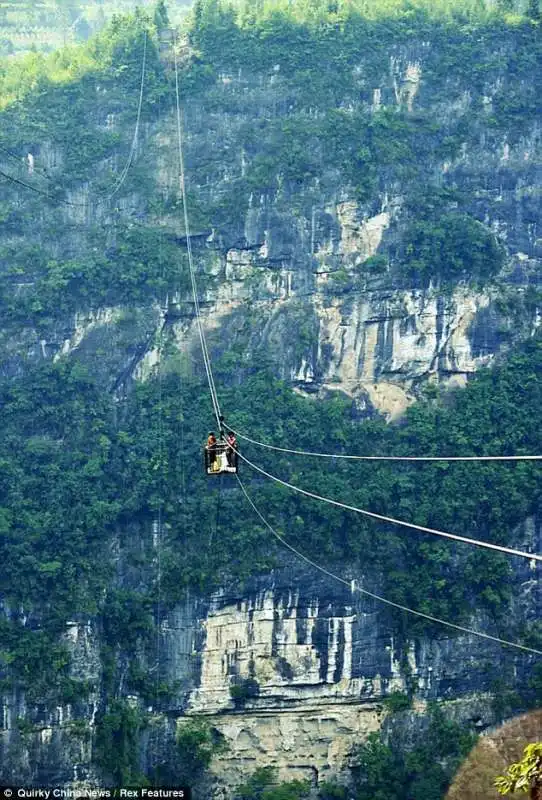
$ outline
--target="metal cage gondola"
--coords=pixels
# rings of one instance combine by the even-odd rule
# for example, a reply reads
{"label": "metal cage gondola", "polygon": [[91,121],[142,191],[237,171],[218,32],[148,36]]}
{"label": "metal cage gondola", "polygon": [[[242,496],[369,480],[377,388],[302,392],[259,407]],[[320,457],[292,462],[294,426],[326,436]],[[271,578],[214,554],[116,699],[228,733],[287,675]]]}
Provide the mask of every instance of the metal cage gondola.
{"label": "metal cage gondola", "polygon": [[204,461],[206,474],[216,476],[226,473],[237,474],[238,470],[238,456],[236,451],[225,441],[221,440],[211,445],[206,445],[204,449]]}

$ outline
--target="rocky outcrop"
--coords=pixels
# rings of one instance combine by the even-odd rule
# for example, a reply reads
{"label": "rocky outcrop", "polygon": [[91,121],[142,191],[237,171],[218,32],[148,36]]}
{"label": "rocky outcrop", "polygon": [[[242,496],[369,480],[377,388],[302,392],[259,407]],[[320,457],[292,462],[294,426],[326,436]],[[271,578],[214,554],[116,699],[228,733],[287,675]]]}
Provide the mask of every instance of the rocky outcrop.
{"label": "rocky outcrop", "polygon": [[[337,165],[323,167],[320,175],[296,186],[278,171],[271,189],[240,184],[264,150],[258,141],[248,153],[241,134],[261,119],[286,120],[301,108],[309,120],[323,113],[293,98],[290,106],[279,64],[272,74],[221,73],[209,95],[193,97],[187,102],[187,157],[191,197],[201,216],[194,223],[194,247],[203,321],[213,357],[234,346],[251,362],[265,353],[267,362],[300,393],[342,392],[354,397],[367,415],[377,410],[390,419],[400,416],[428,381],[462,387],[474,371],[491,363],[515,341],[533,334],[541,325],[539,300],[528,301],[529,291],[538,286],[542,247],[538,229],[541,209],[539,120],[532,120],[519,137],[479,123],[451,154],[436,154],[427,165],[427,181],[467,191],[466,209],[506,244],[507,262],[500,275],[481,286],[472,281],[415,283],[398,270],[405,222],[405,187],[383,170],[372,197],[361,201],[354,187],[343,182]],[[291,566],[251,581],[242,589],[226,586],[210,598],[190,595],[160,622],[160,667],[174,694],[162,707],[148,707],[155,725],[162,723],[161,711],[181,725],[192,716],[206,715],[231,748],[213,767],[222,781],[234,784],[260,763],[277,765],[283,778],[308,777],[315,782],[340,769],[350,748],[380,726],[385,715],[384,700],[394,690],[413,693],[421,709],[429,699],[482,705],[481,726],[491,722],[490,696],[495,675],[506,674],[521,686],[530,656],[508,654],[498,645],[466,634],[398,638],[376,604],[344,586]],[[86,307],[49,324],[8,325],[0,333],[0,371],[10,378],[40,359],[76,358],[86,363],[109,391],[122,394],[131,381],[152,379],[158,360],[157,338],[162,334],[200,370],[201,361],[190,293],[174,286],[163,304],[154,300]],[[83,704],[68,703],[56,709],[29,708],[21,692],[2,699],[0,754],[2,782],[71,782],[91,777],[92,736],[102,689],[100,630],[96,619],[70,622],[66,633],[74,676],[95,686]],[[352,68],[352,98],[336,103],[345,112],[362,107],[373,115],[384,109],[409,115],[425,109],[442,122],[442,136],[481,105],[487,115],[497,103],[501,78],[496,65],[482,87],[470,88],[468,74],[459,85],[433,88],[425,70],[431,43],[396,48],[379,74],[365,70],[362,62]],[[187,232],[170,211],[179,190],[174,117],[166,114],[145,127],[146,165],[164,210],[145,222],[158,225],[184,258]],[[63,206],[56,216],[65,226],[70,258],[90,249],[83,223],[105,228],[107,239],[116,237],[115,214],[131,223],[148,212],[146,194],[133,190],[113,212],[92,205],[90,188],[85,185],[67,196],[85,209]],[[536,570],[524,565],[517,574],[510,624],[539,618],[541,609]],[[45,143],[34,165],[62,171],[62,156]],[[40,245],[48,221],[43,210],[28,228],[28,241]],[[348,563],[336,571],[378,592],[378,579],[351,573]],[[531,521],[523,533],[540,553],[540,527]],[[59,259],[64,246],[52,232],[44,240]],[[471,625],[494,633],[491,620],[474,616]],[[143,711],[143,699],[134,696],[131,701]]]}
{"label": "rocky outcrop", "polygon": [[[213,761],[213,773],[220,786],[236,786],[257,766],[276,766],[282,780],[298,778],[319,782],[341,772],[351,748],[382,726],[388,712],[385,701],[393,692],[409,693],[414,699],[412,726],[431,700],[450,705],[450,715],[473,722],[481,730],[496,721],[492,700],[496,681],[508,680],[511,688],[525,686],[534,657],[467,633],[449,635],[444,627],[436,635],[397,636],[384,606],[356,590],[363,587],[378,593],[378,583],[371,575],[353,574],[349,565],[337,565],[334,572],[354,581],[350,586],[335,581],[310,567],[290,565],[248,581],[243,588],[225,586],[208,598],[190,592],[160,623],[159,679],[174,688],[169,698],[147,706],[135,695],[129,702],[149,715],[149,727],[143,741],[141,759],[152,767],[161,756],[170,719],[181,727],[202,716],[223,736],[228,749]],[[72,676],[94,687],[86,699],[52,709],[27,704],[22,693],[3,697],[0,715],[0,778],[7,783],[32,782],[62,783],[101,779],[91,762],[103,671],[100,630],[96,620],[69,622],[64,638],[72,654]],[[493,620],[475,613],[467,625],[507,639],[507,631],[539,618],[542,608],[537,565],[521,560],[513,579],[513,602],[508,620],[496,629]],[[531,518],[516,535],[522,546],[542,551],[541,522]],[[156,670],[155,651],[148,669]]]}
{"label": "rocky outcrop", "polygon": [[[492,63],[482,85],[471,85],[468,75],[457,74],[456,85],[437,69],[431,40],[394,45],[378,63],[363,53],[351,68],[351,86],[332,108],[306,106],[301,95],[289,104],[284,101],[294,90],[279,63],[268,73],[221,69],[211,90],[186,98],[185,137],[188,188],[201,305],[213,352],[220,353],[230,344],[244,349],[247,360],[261,356],[302,392],[343,391],[391,419],[401,414],[428,381],[461,386],[475,370],[492,362],[514,341],[532,334],[541,324],[540,302],[522,303],[537,284],[542,253],[538,224],[542,208],[538,189],[541,140],[537,118],[529,119],[519,136],[513,121],[488,124],[489,115],[497,113],[505,93],[526,92],[528,87],[513,83],[500,62]],[[386,124],[408,126],[412,118],[438,120],[438,132],[420,128],[419,139],[428,142],[428,163],[416,164],[417,175],[401,183],[385,165],[375,163],[379,178],[370,197],[361,200],[324,152],[326,143],[311,139],[318,175],[295,182],[286,178],[280,158],[267,183],[256,180],[258,165],[271,159],[275,138],[290,123],[302,132],[331,110],[347,114],[393,114]],[[45,330],[3,331],[0,355],[0,371],[14,375],[26,360],[71,355],[91,361],[93,351],[106,349],[104,377],[114,389],[151,376],[157,359],[152,339],[161,328],[159,306],[87,308]],[[114,210],[94,201],[92,186],[85,184],[67,199],[82,206],[59,206],[57,224],[68,226],[64,244],[48,234],[48,218],[42,214],[24,241],[50,246],[54,259],[62,259],[65,249],[77,259],[90,249],[82,224],[104,228],[108,247],[116,239],[119,220],[132,232],[144,223],[159,230],[185,254],[186,234],[180,215],[170,210],[177,203],[178,177],[175,115],[166,114],[144,126],[137,156],[153,183],[152,197],[164,208],[150,211],[146,195],[134,191],[120,198]],[[454,205],[492,230],[506,248],[507,258],[503,273],[483,288],[471,281],[448,286],[437,279],[422,287],[400,271],[408,220],[416,217],[411,194],[429,188],[462,193],[464,199]],[[200,360],[190,293],[171,290],[167,299],[172,342],[192,349],[196,369]],[[64,153],[45,140],[35,156],[35,169],[47,168],[61,178]],[[97,165],[97,175],[109,173],[110,161]],[[441,138],[454,143],[446,153],[439,147]],[[503,45],[505,55],[514,48],[513,37]],[[240,331],[242,320],[249,321],[250,333]],[[470,42],[470,49],[487,45]]]}

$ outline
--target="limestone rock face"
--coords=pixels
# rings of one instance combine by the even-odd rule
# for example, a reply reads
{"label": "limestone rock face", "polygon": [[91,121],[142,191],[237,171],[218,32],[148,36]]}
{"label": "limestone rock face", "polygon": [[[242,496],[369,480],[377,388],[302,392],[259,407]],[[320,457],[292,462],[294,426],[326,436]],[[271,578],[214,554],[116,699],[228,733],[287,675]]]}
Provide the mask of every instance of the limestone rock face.
{"label": "limestone rock face", "polygon": [[[537,116],[527,118],[520,133],[511,121],[496,128],[493,117],[508,94],[529,95],[528,81],[518,84],[506,73],[505,61],[489,60],[483,84],[476,84],[456,66],[453,80],[435,71],[436,43],[428,40],[393,45],[376,66],[365,53],[351,67],[350,85],[330,109],[315,107],[291,86],[279,63],[268,72],[221,69],[212,88],[185,99],[185,149],[193,244],[200,302],[213,356],[230,343],[244,349],[247,361],[264,355],[280,377],[309,393],[343,391],[391,419],[401,414],[428,382],[462,386],[474,371],[501,356],[514,342],[535,333],[542,317],[538,301],[527,300],[539,283],[542,252],[539,225],[542,203],[539,190],[542,143]],[[30,360],[69,356],[87,361],[114,388],[122,391],[127,382],[152,377],[156,363],[153,341],[165,321],[173,343],[188,350],[197,371],[201,366],[190,292],[184,290],[147,303],[84,308],[44,330],[38,326],[0,331],[0,374],[14,375]],[[165,112],[160,119],[145,123],[137,156],[139,168],[146,170],[150,191],[121,193],[115,210],[93,201],[93,187],[86,183],[74,189],[67,199],[81,206],[60,205],[55,222],[58,229],[66,228],[64,237],[51,234],[49,216],[42,210],[22,237],[2,236],[2,243],[14,247],[23,242],[50,249],[52,259],[87,256],[93,252],[86,226],[103,228],[108,248],[116,239],[119,220],[132,232],[141,223],[159,230],[186,255],[186,233],[181,215],[170,210],[179,202],[175,116]],[[279,158],[267,181],[257,179],[260,162],[268,163],[278,125],[310,126],[329,111],[345,114],[390,115],[408,127],[424,117],[434,121],[434,131],[420,127],[419,139],[432,144],[416,178],[398,180],[386,164],[373,163],[378,179],[366,198],[325,157],[326,141],[311,140],[314,175],[293,181]],[[426,188],[463,192],[455,208],[491,230],[507,252],[502,272],[482,287],[466,275],[451,285],[436,279],[422,286],[400,270],[408,245],[408,223],[418,216],[410,195],[413,180],[422,198]],[[44,140],[35,159],[35,169],[50,169],[61,179],[65,155],[60,147]],[[107,161],[96,165],[97,176],[108,176],[112,165]],[[148,209],[148,196],[163,204],[163,212]],[[501,44],[504,56],[514,49],[513,37]],[[18,290],[23,294],[29,287],[22,281]],[[118,125],[113,114],[106,125]]]}
{"label": "limestone rock face", "polygon": [[[353,745],[363,742],[369,734],[380,729],[382,717],[381,707],[368,704],[363,706],[355,705],[345,707],[334,703],[319,705],[316,709],[306,705],[302,710],[286,710],[270,715],[264,712],[250,711],[241,714],[223,714],[215,724],[229,745],[228,755],[215,760],[212,770],[218,781],[227,786],[239,785],[246,780],[247,773],[259,767],[270,766],[277,768],[281,780],[308,780],[312,783],[328,779],[339,772],[341,766],[345,764]],[[180,718],[178,725],[182,728],[183,722]]]}
{"label": "limestone rock face", "polygon": [[88,681],[93,688],[85,699],[52,708],[28,702],[23,692],[15,690],[0,697],[0,777],[3,783],[35,785],[40,782],[51,786],[97,780],[98,776],[91,764],[92,752],[92,737],[100,703],[99,691],[102,669],[99,632],[93,619],[83,622],[69,621],[63,639],[71,655],[70,676],[79,681]]}
{"label": "limestone rock face", "polygon": [[[496,676],[513,673],[518,686],[525,686],[533,658],[467,633],[449,636],[444,627],[437,635],[396,638],[383,605],[357,591],[361,587],[378,594],[378,585],[373,576],[356,575],[353,584],[337,582],[309,567],[292,565],[249,580],[242,589],[225,586],[209,597],[190,593],[162,620],[160,636],[160,677],[176,688],[175,695],[158,709],[134,695],[129,701],[150,713],[151,731],[166,731],[169,719],[179,728],[202,716],[222,735],[229,749],[213,761],[213,774],[221,787],[238,786],[257,766],[276,766],[283,781],[301,777],[316,783],[340,773],[351,749],[381,727],[388,715],[384,701],[393,691],[414,693],[416,700],[408,724],[415,727],[429,700],[450,704],[451,713],[484,728],[496,721],[491,703]],[[92,761],[96,720],[101,708],[102,677],[101,634],[98,620],[69,621],[64,638],[72,655],[72,676],[94,686],[87,699],[50,709],[28,704],[22,692],[3,697],[0,709],[0,778],[7,783],[46,781],[61,784],[100,780]],[[522,560],[514,575],[514,599],[508,620],[511,630],[539,618],[542,611],[536,566]],[[531,519],[517,533],[518,543],[540,553],[542,546],[541,520]],[[141,761],[152,765],[162,752],[162,739],[149,736],[142,742]],[[491,634],[496,633],[491,619],[475,614],[468,625]],[[350,577],[350,566],[337,564],[333,570],[340,576]]]}
{"label": "limestone rock face", "polygon": [[[214,774],[227,785],[236,785],[258,765],[276,765],[283,780],[297,778],[323,780],[340,771],[352,746],[360,743],[381,726],[387,712],[383,701],[394,691],[416,693],[413,722],[429,701],[449,701],[463,719],[476,719],[479,728],[494,722],[491,700],[497,673],[512,659],[519,684],[527,673],[531,657],[508,651],[499,644],[467,633],[449,638],[445,628],[439,637],[398,640],[391,632],[381,605],[359,593],[356,587],[371,586],[371,581],[356,583],[351,587],[331,580],[309,568],[292,566],[250,581],[241,594],[224,588],[203,605],[194,600],[183,608],[183,649],[190,639],[192,654],[177,673],[179,663],[173,656],[168,663],[170,679],[187,676],[186,664],[191,663],[189,683],[185,683],[175,706],[186,713],[177,720],[180,727],[193,716],[206,715],[225,738],[229,751],[214,762]],[[509,620],[535,619],[540,610],[540,596],[532,590],[536,582],[536,568],[526,562],[518,567],[516,578],[517,589]],[[540,524],[530,519],[519,534],[525,544],[542,546]],[[490,621],[475,614],[469,625],[478,630],[491,633]]]}
{"label": "limestone rock face", "polygon": [[[202,318],[212,358],[235,346],[243,355],[236,367],[240,371],[261,356],[299,392],[324,395],[336,390],[350,395],[364,412],[397,419],[429,383],[461,387],[475,371],[502,356],[516,342],[540,329],[542,314],[538,297],[542,259],[541,139],[539,118],[527,120],[521,132],[495,127],[494,116],[509,80],[494,58],[476,87],[467,73],[433,84],[429,62],[438,45],[428,41],[394,46],[378,70],[368,70],[361,56],[344,97],[335,97],[333,112],[403,115],[408,123],[422,110],[439,124],[439,134],[426,165],[427,184],[464,191],[468,199],[461,209],[494,233],[507,251],[502,271],[482,285],[467,277],[454,283],[411,280],[400,267],[406,244],[408,179],[398,181],[384,165],[368,197],[342,178],[338,164],[324,162],[307,180],[288,179],[281,161],[267,182],[254,179],[254,168],[266,158],[264,127],[302,118],[307,123],[326,113],[285,83],[279,64],[269,74],[223,69],[209,92],[189,96],[186,105],[186,159],[193,226],[193,247]],[[316,576],[308,569],[290,567],[254,579],[241,589],[227,585],[210,597],[190,595],[161,621],[160,640],[164,680],[177,689],[165,712],[178,725],[203,714],[222,732],[231,750],[213,767],[224,784],[235,785],[258,765],[277,765],[282,778],[320,779],[341,769],[348,750],[380,726],[385,713],[382,702],[393,691],[415,691],[420,709],[429,699],[464,703],[487,724],[491,719],[489,703],[495,671],[511,663],[518,686],[529,668],[529,656],[508,654],[496,644],[467,634],[395,640],[383,609],[347,586]],[[0,327],[0,375],[13,378],[40,359],[79,359],[108,390],[119,397],[135,382],[156,376],[158,335],[163,333],[193,371],[203,371],[191,294],[175,285],[164,299],[92,303],[49,321],[36,317]],[[71,205],[37,212],[18,235],[0,231],[7,252],[25,242],[55,260],[83,258],[92,252],[91,229],[103,229],[106,250],[122,225],[158,227],[185,267],[187,238],[181,217],[170,209],[179,205],[175,117],[166,111],[143,127],[137,163],[153,191],[146,192],[127,182],[114,210],[92,202],[92,187],[85,183],[65,193]],[[0,782],[67,783],[92,778],[92,735],[104,696],[100,620],[69,621],[66,632],[75,677],[94,685],[83,708],[75,701],[51,710],[29,705],[21,692],[0,698]],[[542,610],[536,570],[524,564],[517,570],[510,627],[539,618]],[[61,184],[65,152],[45,140],[34,156],[33,169],[50,169]],[[541,553],[540,523],[531,519],[519,534]],[[378,576],[351,575],[348,563],[335,571],[378,593]],[[13,273],[15,300],[31,289],[33,277]],[[473,617],[471,626],[494,633],[490,619]],[[97,177],[110,178],[111,163],[97,164]],[[481,109],[469,136],[460,132]],[[150,744],[142,741],[142,760],[150,760]],[[148,710],[157,725],[164,723],[153,706]],[[151,195],[161,207],[160,213],[148,207]],[[115,130],[119,122],[112,116],[106,125]],[[132,700],[144,709],[143,696]],[[123,692],[121,664],[118,695]],[[316,153],[326,144],[313,142]]]}

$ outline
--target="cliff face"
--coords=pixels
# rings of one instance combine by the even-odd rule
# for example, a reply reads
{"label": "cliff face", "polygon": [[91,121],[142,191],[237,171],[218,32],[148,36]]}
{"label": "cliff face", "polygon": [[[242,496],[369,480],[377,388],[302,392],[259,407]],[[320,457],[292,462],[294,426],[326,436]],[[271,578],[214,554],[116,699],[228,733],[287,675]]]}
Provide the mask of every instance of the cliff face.
{"label": "cliff face", "polygon": [[[212,87],[186,99],[186,155],[192,223],[206,327],[217,353],[237,348],[248,361],[266,356],[279,375],[306,392],[343,391],[392,419],[403,412],[426,381],[461,386],[478,367],[489,364],[515,340],[531,335],[541,323],[536,289],[542,252],[537,224],[540,216],[539,179],[540,138],[537,118],[527,116],[521,129],[500,110],[535,89],[506,71],[514,44],[504,37],[501,56],[487,66],[483,81],[471,85],[456,63],[449,76],[435,73],[438,41],[396,45],[376,63],[361,56],[350,67],[350,85],[336,92],[331,108],[318,99],[314,107],[305,101],[277,62],[269,73],[219,72]],[[137,192],[120,199],[115,214],[93,201],[92,186],[68,194],[80,207],[60,207],[56,223],[74,229],[63,242],[50,239],[47,217],[38,218],[26,232],[25,245],[35,238],[57,259],[90,252],[89,232],[102,227],[109,248],[115,245],[120,223],[137,232],[142,220],[183,252],[185,239],[179,215],[170,214],[178,189],[174,117],[164,113],[159,121],[146,126],[137,157],[150,184],[146,195]],[[113,379],[148,376],[153,360],[139,364],[159,323],[156,313],[138,303],[141,326],[134,326],[129,344],[115,332],[126,323],[125,307],[84,310],[44,333],[19,330],[15,339],[7,336],[3,347],[2,372],[16,370],[16,354],[37,358],[95,350],[92,343],[103,326],[120,363],[107,364]],[[450,280],[438,272],[437,262],[456,259],[456,253],[434,253],[421,276],[407,270],[413,248],[411,224],[423,206],[424,186],[430,194],[455,192],[458,199],[447,201],[446,212],[468,214],[496,235],[507,251],[504,265],[492,279],[483,281],[467,272]],[[361,200],[341,165],[326,155],[319,124],[332,110],[359,129],[391,124],[411,126],[410,136],[426,153],[413,174],[402,180],[398,167],[367,163],[367,171],[378,171],[369,196]],[[175,291],[173,281],[168,304],[182,319],[173,322],[176,343],[182,347],[196,342],[187,293]],[[299,153],[301,177],[294,180],[276,150],[290,142],[290,150],[307,149],[313,157],[309,168]],[[61,176],[63,155],[46,141],[38,143],[35,164]],[[492,42],[470,43],[475,58],[486,59]],[[159,215],[149,215],[149,192],[163,204]],[[113,113],[106,122],[110,132],[120,131]],[[394,143],[397,134],[392,125],[382,139]],[[31,285],[24,281],[18,290],[24,294]]]}
{"label": "cliff face", "polygon": [[[249,581],[243,589],[223,587],[209,598],[190,593],[162,621],[158,650],[145,667],[153,672],[159,657],[159,678],[176,687],[176,692],[160,709],[147,705],[151,728],[141,743],[140,762],[151,767],[165,755],[165,743],[175,724],[180,730],[194,718],[204,716],[227,743],[227,750],[213,760],[212,773],[220,786],[236,786],[258,766],[276,766],[281,780],[302,779],[317,783],[339,774],[348,762],[349,751],[383,725],[390,714],[384,701],[393,692],[412,693],[416,701],[403,723],[414,731],[431,701],[440,701],[449,716],[482,730],[496,723],[495,687],[503,681],[509,686],[525,686],[534,658],[466,633],[451,637],[439,628],[434,635],[394,637],[380,605],[305,566],[292,565]],[[27,705],[23,695],[4,696],[2,708],[1,773],[4,782],[62,783],[100,780],[100,773],[92,763],[94,727],[104,689],[100,630],[91,619],[69,623],[65,637],[72,654],[72,675],[95,686],[86,700],[53,709]],[[510,629],[539,618],[542,608],[536,568],[526,562],[514,574],[514,598],[508,622]],[[542,530],[539,521],[530,520],[517,535],[518,542],[540,553]],[[491,632],[491,620],[475,613],[470,625]],[[357,585],[376,590],[372,577],[356,574]],[[335,573],[350,574],[348,565],[336,565]],[[129,698],[135,709],[143,703],[136,695]],[[123,670],[119,670],[117,691],[122,692]],[[241,688],[234,700],[232,686]]]}
{"label": "cliff face", "polygon": [[[249,770],[266,765],[278,766],[282,779],[325,780],[345,767],[350,749],[381,727],[389,712],[383,702],[392,692],[414,693],[416,699],[409,724],[414,727],[430,701],[448,702],[448,714],[483,729],[495,721],[495,709],[491,702],[498,680],[512,668],[518,685],[522,685],[530,669],[528,656],[514,656],[499,644],[466,634],[451,638],[440,631],[433,636],[394,638],[384,622],[380,606],[309,568],[293,566],[252,582],[241,593],[222,590],[211,597],[204,617],[200,616],[196,627],[203,631],[203,641],[193,652],[198,667],[192,690],[183,695],[187,716],[208,714],[230,748],[214,762],[213,772],[228,785],[241,783]],[[510,619],[535,619],[541,602],[535,566],[526,564],[515,574],[515,598]],[[531,519],[518,537],[538,549],[541,533],[539,524]],[[474,615],[471,624],[480,630],[488,630],[484,615]],[[251,689],[239,699],[232,699],[232,685]],[[168,668],[179,663],[168,647]],[[369,587],[372,579],[362,576],[358,585]],[[185,716],[177,721],[181,727],[187,721]]]}
{"label": "cliff face", "polygon": [[[263,358],[298,391],[323,396],[337,390],[354,398],[361,417],[381,411],[389,420],[400,416],[428,382],[462,387],[472,373],[506,353],[510,345],[535,333],[541,321],[538,285],[542,248],[540,233],[541,129],[535,115],[528,115],[519,133],[514,119],[507,127],[499,111],[505,102],[534,91],[538,77],[513,79],[505,70],[516,44],[510,39],[476,82],[456,62],[449,77],[434,77],[439,43],[424,40],[392,45],[377,69],[362,55],[349,66],[350,84],[333,100],[342,117],[369,126],[381,123],[384,111],[413,126],[431,118],[436,128],[414,134],[426,144],[426,160],[409,180],[384,163],[365,197],[325,153],[327,142],[303,132],[302,147],[313,148],[318,175],[289,176],[272,148],[277,124],[292,148],[298,143],[288,124],[311,126],[326,114],[321,98],[305,99],[277,63],[262,72],[224,67],[210,86],[186,99],[186,152],[195,250],[204,324],[214,359],[228,351],[238,356],[231,380]],[[414,691],[418,702],[413,715],[432,699],[463,702],[461,713],[485,726],[493,720],[489,696],[501,671],[521,686],[530,664],[529,656],[506,656],[499,646],[467,635],[394,638],[375,604],[306,570],[292,567],[250,580],[244,588],[226,586],[211,597],[190,596],[161,622],[160,648],[163,677],[178,688],[166,711],[181,726],[190,715],[207,715],[231,747],[213,766],[219,778],[233,785],[257,765],[277,765],[283,777],[321,778],[341,767],[352,745],[379,728],[386,714],[381,702],[391,691]],[[1,332],[0,371],[11,378],[42,359],[72,358],[88,365],[106,388],[120,397],[132,382],[153,379],[157,360],[157,334],[165,329],[169,343],[198,372],[201,368],[193,310],[181,271],[164,298],[86,304],[43,321],[9,322]],[[91,736],[104,694],[100,623],[91,617],[69,622],[65,636],[71,652],[73,676],[92,685],[88,698],[52,710],[28,705],[22,692],[3,697],[0,749],[1,781],[64,782],[95,778]],[[161,204],[158,210],[149,207],[149,195],[136,188],[120,200],[115,211],[92,205],[92,187],[84,186],[68,195],[86,208],[57,207],[51,215],[65,237],[58,239],[47,213],[41,211],[15,235],[8,229],[1,244],[41,246],[52,259],[80,258],[92,252],[96,229],[103,229],[103,248],[114,248],[120,229],[152,228],[179,261],[184,262],[187,235],[172,208],[177,202],[178,171],[175,152],[175,119],[169,110],[146,124],[136,159]],[[440,273],[408,271],[409,226],[416,215],[412,197],[426,184],[441,191],[455,189],[463,195],[445,208],[471,215],[500,240],[507,253],[501,268],[487,281],[465,275],[450,281]],[[526,566],[513,578],[516,591],[510,623],[539,618],[541,609],[535,571]],[[36,165],[62,177],[63,151],[46,140],[34,143]],[[542,545],[539,523],[531,520],[517,536],[540,553]],[[36,284],[36,275],[10,279],[10,291],[24,298]],[[341,565],[344,574],[377,591],[379,582]],[[157,725],[168,726],[156,708],[149,708]],[[471,625],[485,629],[491,622],[474,616]],[[491,41],[480,44],[480,59],[494,47]],[[242,688],[235,705],[230,692],[234,685]],[[140,760],[153,762],[150,745]],[[101,162],[96,169],[104,175],[111,163]]]}

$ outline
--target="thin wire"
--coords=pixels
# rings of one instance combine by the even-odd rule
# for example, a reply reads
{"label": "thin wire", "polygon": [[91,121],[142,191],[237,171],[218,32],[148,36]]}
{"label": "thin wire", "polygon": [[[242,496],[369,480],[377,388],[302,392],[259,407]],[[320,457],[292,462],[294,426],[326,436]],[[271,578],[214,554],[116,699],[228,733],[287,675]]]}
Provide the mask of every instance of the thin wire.
{"label": "thin wire", "polygon": [[[159,689],[161,674],[160,670],[161,656],[161,627],[162,605],[162,563],[161,556],[165,484],[164,465],[164,420],[163,391],[163,379],[162,366],[164,322],[161,318],[158,336],[158,445],[159,470],[158,483],[159,487],[158,508],[158,523],[156,549],[157,583],[156,624],[156,671],[154,691],[154,698],[155,706],[158,706]],[[162,231],[160,231],[158,257],[163,279],[164,269],[162,246]]]}
{"label": "thin wire", "polygon": [[496,461],[542,461],[542,455],[481,456],[387,456],[336,454],[291,449],[268,444],[251,438],[239,432],[225,424],[224,427],[233,432],[237,437],[263,448],[291,454],[313,457],[370,461],[401,461],[430,462]]}
{"label": "thin wire", "polygon": [[[21,166],[21,164],[24,160],[24,157],[18,155],[4,146],[0,145],[0,151],[4,153],[15,161]],[[34,167],[33,173],[38,177],[44,178],[52,182],[53,178],[48,174],[46,170],[38,167]]]}
{"label": "thin wire", "polygon": [[538,655],[542,655],[542,651],[497,637],[426,614],[390,600],[360,587],[353,581],[349,581],[333,573],[312,560],[299,551],[282,538],[261,513],[248,494],[239,476],[235,475],[245,497],[261,521],[279,542],[299,558],[329,577],[351,588],[352,592],[356,591],[382,603],[405,612],[468,634],[476,636]]}
{"label": "thin wire", "polygon": [[328,498],[309,491],[283,480],[254,464],[236,449],[238,456],[252,468],[272,480],[294,491],[314,499],[384,522],[405,527],[457,541],[481,547],[528,559],[530,561],[537,561],[542,562],[542,556],[471,538],[458,535],[419,525],[383,515],[363,509]]}
{"label": "thin wire", "polygon": [[174,54],[175,62],[176,89],[177,105],[177,122],[180,174],[180,184],[183,201],[183,208],[190,276],[198,329],[204,362],[214,410],[218,425],[220,426],[220,409],[212,372],[211,363],[201,320],[200,308],[194,266],[186,194],[183,147],[182,126],[182,119],[179,95],[178,68],[176,49]]}
{"label": "thin wire", "polygon": [[174,54],[176,101],[178,149],[180,175],[179,173],[180,188],[183,202],[183,211],[191,285],[196,315],[196,319],[202,353],[215,416],[219,427],[221,423],[221,412],[211,367],[211,363],[201,320],[197,286],[194,267],[186,194],[183,147],[182,125],[177,54],[175,45]]}
{"label": "thin wire", "polygon": [[142,108],[143,97],[146,66],[147,48],[147,31],[145,28],[144,35],[144,47],[142,65],[142,69],[138,107],[135,129],[127,162],[116,185],[108,196],[103,200],[98,201],[104,203],[110,202],[117,193],[123,184],[126,178],[133,161],[137,146]]}
{"label": "thin wire", "polygon": [[73,206],[80,206],[84,204],[75,203],[57,198],[50,194],[30,184],[7,173],[0,169],[0,176],[13,183],[24,187],[55,202],[59,202],[66,205]]}
{"label": "thin wire", "polygon": [[[198,297],[193,264],[191,242],[186,198],[182,141],[182,126],[180,105],[177,54],[174,49],[177,114],[177,126],[180,173],[180,184],[183,201],[184,219],[191,281],[201,346],[212,400],[217,422],[221,425],[220,409],[212,372],[211,365],[200,317]],[[267,477],[293,490],[313,498],[384,521],[447,537],[453,539],[527,558],[542,561],[542,556],[531,555],[523,552],[427,528],[373,513],[326,498],[304,490],[278,478],[258,467],[236,450],[237,454],[250,466]],[[475,635],[542,656],[542,651],[514,643],[442,620],[393,602],[353,585],[353,588],[368,596],[404,611],[467,633]],[[276,533],[254,505],[246,492],[240,478],[236,475],[238,481],[247,499],[260,518],[281,542],[303,559],[331,577],[349,585],[347,581],[332,574],[295,550]]]}
{"label": "thin wire", "polygon": [[[99,198],[95,201],[96,205],[105,204],[109,203],[121,188],[126,178],[133,161],[137,146],[142,108],[146,67],[147,41],[147,31],[145,28],[144,35],[144,48],[142,64],[142,69],[136,125],[127,162],[124,167],[118,180],[110,194],[103,198]],[[26,182],[0,170],[0,176],[14,183],[24,187],[55,202],[72,207],[87,208],[87,203],[74,202],[56,197]],[[12,153],[5,148],[0,148],[5,152],[15,157]],[[51,180],[50,176],[46,176]]]}

